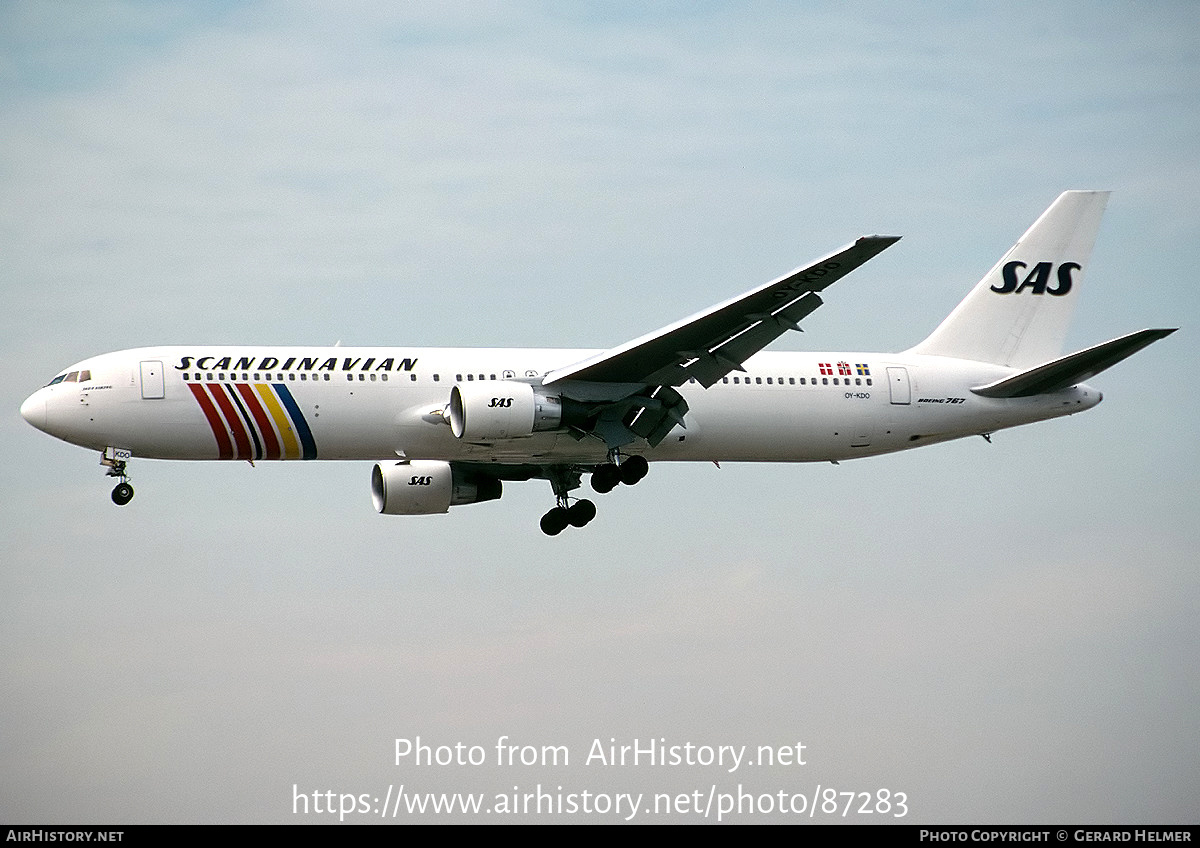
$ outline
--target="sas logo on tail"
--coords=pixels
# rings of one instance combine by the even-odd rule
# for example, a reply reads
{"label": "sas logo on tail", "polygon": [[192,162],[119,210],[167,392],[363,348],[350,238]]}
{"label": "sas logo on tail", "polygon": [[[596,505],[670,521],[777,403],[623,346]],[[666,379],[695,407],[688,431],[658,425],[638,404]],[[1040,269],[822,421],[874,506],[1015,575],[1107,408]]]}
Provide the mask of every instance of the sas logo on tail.
{"label": "sas logo on tail", "polygon": [[1011,261],[1004,265],[1002,271],[1003,284],[998,287],[994,285],[989,288],[998,294],[1021,293],[1028,289],[1035,295],[1049,294],[1055,296],[1062,296],[1069,292],[1072,286],[1072,272],[1081,268],[1078,263],[1070,262],[1059,264],[1052,286],[1051,281],[1053,264],[1049,262],[1038,262],[1019,282],[1018,277],[1028,267],[1025,262]]}

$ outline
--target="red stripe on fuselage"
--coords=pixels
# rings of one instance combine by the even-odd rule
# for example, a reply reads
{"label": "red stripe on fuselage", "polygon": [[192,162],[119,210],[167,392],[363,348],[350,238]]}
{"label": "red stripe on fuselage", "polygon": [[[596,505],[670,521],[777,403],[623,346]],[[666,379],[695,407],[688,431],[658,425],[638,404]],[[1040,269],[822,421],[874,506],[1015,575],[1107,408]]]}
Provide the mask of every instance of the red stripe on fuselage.
{"label": "red stripe on fuselage", "polygon": [[233,448],[226,428],[203,386],[189,382],[188,386],[209,423],[217,443],[220,460],[233,459]]}
{"label": "red stripe on fuselage", "polygon": [[244,423],[226,392],[227,386],[223,384],[205,384],[214,400],[223,413],[237,448],[237,458],[253,459],[254,455]]}
{"label": "red stripe on fuselage", "polygon": [[283,458],[279,442],[275,434],[269,417],[249,384],[239,383],[235,386],[245,402],[257,424],[264,443],[264,458],[270,460]]}

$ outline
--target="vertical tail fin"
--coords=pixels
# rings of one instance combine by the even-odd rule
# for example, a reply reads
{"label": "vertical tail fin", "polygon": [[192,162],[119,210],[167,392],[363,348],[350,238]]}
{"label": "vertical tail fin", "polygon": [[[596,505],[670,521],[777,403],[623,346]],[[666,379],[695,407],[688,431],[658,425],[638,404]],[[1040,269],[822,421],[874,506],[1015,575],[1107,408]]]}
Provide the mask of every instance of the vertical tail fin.
{"label": "vertical tail fin", "polygon": [[936,355],[995,363],[1018,368],[1028,368],[1059,357],[1109,193],[1101,191],[1068,191],[1061,194],[928,338],[909,351],[913,353]]}

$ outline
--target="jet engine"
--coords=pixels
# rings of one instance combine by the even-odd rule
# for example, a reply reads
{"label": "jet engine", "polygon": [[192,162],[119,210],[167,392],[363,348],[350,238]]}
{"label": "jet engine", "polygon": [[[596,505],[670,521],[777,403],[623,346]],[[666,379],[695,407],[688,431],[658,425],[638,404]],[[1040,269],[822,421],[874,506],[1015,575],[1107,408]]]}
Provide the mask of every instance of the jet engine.
{"label": "jet engine", "polygon": [[560,396],[541,393],[528,383],[506,380],[456,384],[451,391],[449,408],[450,426],[455,437],[472,441],[488,441],[529,436],[536,432],[558,429],[563,423],[563,400]]}
{"label": "jet engine", "polygon": [[377,463],[373,468],[371,486],[373,503],[379,514],[412,515],[446,513],[451,506],[481,502],[501,498],[502,485],[499,479],[472,471],[444,461],[413,460],[393,463]]}

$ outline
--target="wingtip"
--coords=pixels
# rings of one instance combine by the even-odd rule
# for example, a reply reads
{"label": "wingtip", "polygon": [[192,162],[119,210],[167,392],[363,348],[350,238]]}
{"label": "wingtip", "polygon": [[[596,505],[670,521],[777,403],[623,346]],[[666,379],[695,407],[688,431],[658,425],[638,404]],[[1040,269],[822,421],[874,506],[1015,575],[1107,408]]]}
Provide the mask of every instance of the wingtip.
{"label": "wingtip", "polygon": [[1174,328],[1152,328],[1141,331],[1141,334],[1149,336],[1153,336],[1155,340],[1160,340],[1172,334],[1180,329],[1178,326]]}

